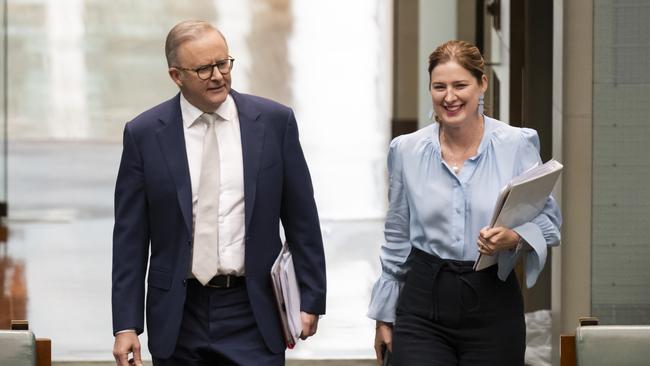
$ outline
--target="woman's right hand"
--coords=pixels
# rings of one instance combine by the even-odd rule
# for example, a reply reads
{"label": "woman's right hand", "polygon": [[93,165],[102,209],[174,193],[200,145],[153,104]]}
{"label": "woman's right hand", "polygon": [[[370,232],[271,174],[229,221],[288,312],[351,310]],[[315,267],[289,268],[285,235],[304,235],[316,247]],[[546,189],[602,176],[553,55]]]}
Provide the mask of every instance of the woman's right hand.
{"label": "woman's right hand", "polygon": [[380,321],[377,321],[376,326],[375,342],[374,345],[375,350],[378,364],[381,365],[383,362],[383,350],[385,346],[389,352],[392,352],[392,324]]}

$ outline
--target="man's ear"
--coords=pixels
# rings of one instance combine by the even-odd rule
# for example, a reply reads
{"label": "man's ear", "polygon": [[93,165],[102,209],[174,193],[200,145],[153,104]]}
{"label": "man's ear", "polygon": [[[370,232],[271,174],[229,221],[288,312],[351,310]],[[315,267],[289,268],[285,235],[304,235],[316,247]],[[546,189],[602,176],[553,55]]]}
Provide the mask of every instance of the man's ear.
{"label": "man's ear", "polygon": [[183,83],[180,77],[180,72],[178,69],[174,68],[169,68],[168,71],[168,73],[170,77],[178,87],[182,87]]}

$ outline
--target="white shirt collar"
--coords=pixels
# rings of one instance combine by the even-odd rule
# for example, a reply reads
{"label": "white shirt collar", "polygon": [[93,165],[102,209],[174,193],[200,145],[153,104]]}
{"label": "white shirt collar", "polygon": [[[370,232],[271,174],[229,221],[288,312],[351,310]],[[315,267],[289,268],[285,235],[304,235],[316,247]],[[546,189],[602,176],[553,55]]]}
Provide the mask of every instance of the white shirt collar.
{"label": "white shirt collar", "polygon": [[[180,93],[180,105],[184,127],[189,129],[194,123],[204,112],[193,105],[186,99],[182,93]],[[237,114],[236,106],[230,94],[228,94],[226,100],[213,112],[226,121],[234,120]]]}
{"label": "white shirt collar", "polygon": [[236,106],[232,97],[230,94],[228,94],[225,101],[219,106],[215,112],[221,118],[226,121],[231,121],[235,119],[237,115],[237,111]]}

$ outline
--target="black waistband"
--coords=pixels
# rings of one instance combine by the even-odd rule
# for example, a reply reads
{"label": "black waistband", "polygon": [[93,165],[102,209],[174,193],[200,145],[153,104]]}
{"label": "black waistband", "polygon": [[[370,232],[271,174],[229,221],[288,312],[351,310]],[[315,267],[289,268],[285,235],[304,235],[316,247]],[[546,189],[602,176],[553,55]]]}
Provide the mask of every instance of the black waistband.
{"label": "black waistband", "polygon": [[[480,301],[477,290],[474,286],[464,275],[469,273],[486,274],[496,270],[496,266],[492,266],[488,269],[476,273],[473,268],[474,261],[465,261],[445,259],[441,258],[436,255],[428,253],[414,247],[411,254],[418,260],[424,262],[425,265],[429,265],[433,270],[433,275],[431,279],[435,298],[432,313],[433,317],[437,322],[439,318],[438,309],[438,293],[437,283],[438,275],[442,272],[451,272],[455,274],[458,282],[458,286],[467,286],[473,293],[477,300],[476,305],[466,310],[476,310],[480,305]],[[459,300],[461,307],[466,308],[462,296]]]}
{"label": "black waistband", "polygon": [[474,261],[466,261],[446,259],[441,258],[434,254],[428,253],[417,248],[413,248],[413,255],[425,261],[430,264],[439,266],[443,269],[454,272],[460,274],[471,272],[473,272]]}
{"label": "black waistband", "polygon": [[[217,275],[212,278],[208,283],[204,285],[205,287],[218,288],[232,288],[241,286],[245,284],[245,276],[223,275]],[[194,281],[200,285],[202,284],[196,279],[193,278],[189,281]]]}

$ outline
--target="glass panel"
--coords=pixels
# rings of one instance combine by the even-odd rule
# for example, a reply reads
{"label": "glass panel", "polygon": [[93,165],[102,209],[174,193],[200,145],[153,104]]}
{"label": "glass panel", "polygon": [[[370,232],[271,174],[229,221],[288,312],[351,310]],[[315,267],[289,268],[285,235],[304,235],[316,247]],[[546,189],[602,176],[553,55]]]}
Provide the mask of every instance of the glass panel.
{"label": "glass panel", "polygon": [[[28,294],[28,318],[36,335],[56,339],[53,360],[109,360],[112,345],[110,300],[113,194],[124,123],[146,109],[174,96],[178,91],[168,76],[163,47],[168,30],[182,19],[206,19],[219,26],[227,38],[231,54],[236,60],[232,74],[234,90],[278,100],[295,108],[302,144],[310,167],[323,228],[328,268],[328,314],[319,327],[320,336],[287,355],[291,357],[324,358],[372,358],[373,321],[365,317],[371,286],[379,274],[378,254],[386,202],[386,156],[390,130],[391,94],[391,2],[382,0],[244,0],[232,1],[204,0],[188,1],[12,0],[10,4],[9,103],[9,133],[11,137],[10,192],[12,198],[10,255],[27,263],[24,273]],[[140,338],[143,345],[147,343],[146,335]]]}
{"label": "glass panel", "polygon": [[650,16],[650,3],[644,0],[596,0],[595,4],[594,33],[594,59],[593,114],[594,118],[593,155],[592,314],[599,317],[604,324],[650,324],[650,272],[647,267],[650,260],[650,187],[647,183],[650,178],[650,164],[648,158],[648,142],[650,138],[650,78],[647,71],[650,66],[650,26],[647,20]]}
{"label": "glass panel", "polygon": [[7,116],[6,99],[7,95],[6,74],[6,43],[7,39],[6,8],[6,0],[0,2],[0,329],[9,329],[11,324],[11,319],[18,319],[19,316],[25,316],[25,307],[20,298],[12,296],[12,291],[15,287],[16,279],[20,279],[20,275],[23,268],[22,263],[16,262],[8,253],[6,240],[7,236],[6,220],[7,210],[7,141],[6,136]]}
{"label": "glass panel", "polygon": [[[7,72],[7,42],[8,38],[7,27],[7,0],[0,1],[0,95],[0,217],[7,217],[7,123],[7,84],[6,80]],[[0,232],[0,240],[6,240],[6,234],[3,227]]]}

